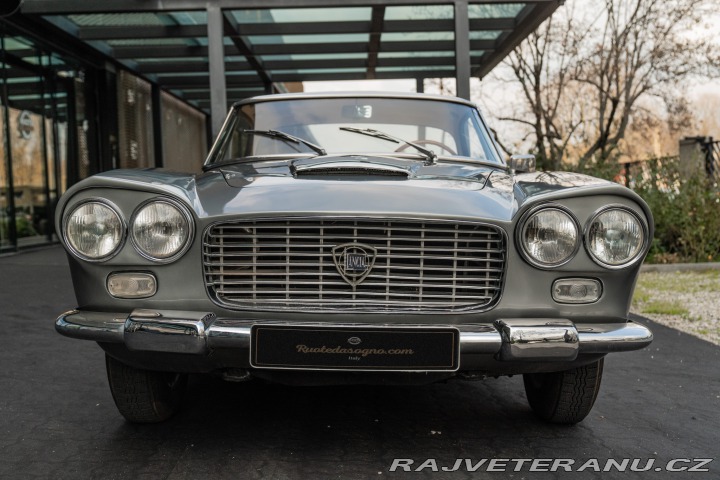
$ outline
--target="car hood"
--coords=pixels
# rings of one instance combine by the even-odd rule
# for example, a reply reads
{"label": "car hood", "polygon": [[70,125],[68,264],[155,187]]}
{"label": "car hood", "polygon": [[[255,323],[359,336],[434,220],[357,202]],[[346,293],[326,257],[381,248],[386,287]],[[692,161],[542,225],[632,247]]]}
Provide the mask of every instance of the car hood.
{"label": "car hood", "polygon": [[640,204],[645,205],[632,191],[614,183],[579,174],[559,172],[538,172],[511,176],[502,168],[443,161],[427,166],[423,160],[356,156],[325,157],[245,163],[226,166],[197,175],[174,173],[159,169],[115,170],[93,176],[73,186],[61,200],[56,214],[59,222],[64,206],[74,193],[85,189],[120,188],[173,196],[186,203],[201,220],[248,215],[257,216],[310,216],[319,215],[436,218],[440,219],[477,220],[510,223],[523,211],[535,204],[570,197],[609,194],[630,197]]}
{"label": "car hood", "polygon": [[442,180],[450,182],[472,183],[472,186],[459,184],[457,188],[468,188],[479,189],[484,186],[489,176],[496,168],[474,164],[441,162],[429,165],[422,160],[381,156],[346,155],[342,156],[327,156],[289,160],[243,163],[219,168],[230,186],[241,188],[249,186],[265,177],[291,177],[301,180],[329,180],[346,179],[358,181],[367,180],[375,180],[385,177],[391,177],[396,180],[402,179]]}

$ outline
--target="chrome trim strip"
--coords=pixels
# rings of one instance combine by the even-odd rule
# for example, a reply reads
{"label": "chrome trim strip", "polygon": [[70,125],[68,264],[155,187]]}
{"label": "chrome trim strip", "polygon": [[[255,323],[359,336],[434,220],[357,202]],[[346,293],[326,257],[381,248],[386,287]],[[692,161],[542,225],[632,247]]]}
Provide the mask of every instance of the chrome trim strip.
{"label": "chrome trim strip", "polygon": [[626,324],[618,326],[617,324],[607,324],[587,326],[582,326],[578,328],[581,353],[605,353],[629,351],[641,349],[647,347],[653,340],[653,334],[646,326],[629,320]]}
{"label": "chrome trim strip", "polygon": [[127,314],[71,310],[60,315],[57,319],[55,325],[56,331],[65,336],[73,338],[90,340],[99,342],[116,343],[123,343],[123,333]]}
{"label": "chrome trim strip", "polygon": [[499,356],[500,360],[507,361],[519,360],[524,361],[532,360],[543,361],[572,361],[576,359],[579,349],[579,342],[578,333],[573,322],[563,319],[503,319],[495,321],[495,325],[502,337],[502,346]]}
{"label": "chrome trim strip", "polygon": [[[269,324],[248,319],[215,318],[214,314],[202,312],[135,310],[131,314],[72,310],[60,315],[56,321],[56,330],[65,336],[109,343],[130,343],[136,350],[146,348],[151,351],[204,354],[215,348],[250,349],[251,326],[257,323]],[[501,352],[500,360],[551,360],[559,351],[560,360],[569,360],[574,349],[577,354],[602,354],[642,349],[653,341],[652,332],[644,325],[630,321],[626,323],[576,324],[567,319],[504,319],[496,322],[496,326],[486,325],[419,325],[423,328],[457,328],[460,332],[460,354],[494,355]],[[346,325],[279,321],[269,323],[276,325],[331,327],[414,327],[410,325],[344,324]],[[179,349],[170,348],[182,341]],[[150,342],[160,341],[162,347]],[[138,332],[145,334],[142,340]]]}
{"label": "chrome trim strip", "polygon": [[213,322],[215,315],[211,313],[182,311],[159,311],[136,309],[128,316],[124,326],[124,342],[128,350],[197,354],[203,354],[207,352],[206,341],[206,328]]}

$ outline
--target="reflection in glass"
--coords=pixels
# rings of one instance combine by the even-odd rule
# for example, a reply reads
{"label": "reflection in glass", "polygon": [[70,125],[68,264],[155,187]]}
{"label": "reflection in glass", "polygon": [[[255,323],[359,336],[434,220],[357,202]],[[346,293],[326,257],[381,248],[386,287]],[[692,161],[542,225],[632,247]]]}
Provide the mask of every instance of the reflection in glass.
{"label": "reflection in glass", "polygon": [[46,164],[43,111],[43,104],[41,78],[32,72],[9,64],[7,69],[8,75],[9,131],[16,231],[18,247],[27,245],[44,242],[49,228],[48,207],[46,191]]}

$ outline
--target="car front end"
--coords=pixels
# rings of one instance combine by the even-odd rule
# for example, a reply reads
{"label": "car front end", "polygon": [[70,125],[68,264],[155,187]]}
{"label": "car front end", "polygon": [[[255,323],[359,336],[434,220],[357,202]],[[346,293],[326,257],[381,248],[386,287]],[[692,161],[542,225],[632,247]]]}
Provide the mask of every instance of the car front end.
{"label": "car front end", "polygon": [[[652,214],[634,192],[613,183],[578,174],[555,172],[514,173],[504,164],[481,116],[472,104],[456,99],[415,95],[331,94],[260,97],[235,105],[200,175],[190,175],[151,170],[117,170],[94,176],[72,187],[59,202],[56,223],[68,253],[78,307],[59,316],[55,328],[65,336],[94,340],[107,352],[110,383],[120,411],[133,422],[165,419],[174,408],[149,413],[128,404],[123,375],[135,371],[161,374],[216,373],[231,381],[258,378],[292,384],[378,383],[423,384],[445,379],[524,374],[530,404],[545,419],[569,424],[583,419],[595,400],[605,354],[645,348],[653,339],[648,328],[627,319],[636,277],[653,233]],[[547,394],[579,370],[597,380],[578,414],[558,411]],[[176,376],[162,385],[178,385]]]}

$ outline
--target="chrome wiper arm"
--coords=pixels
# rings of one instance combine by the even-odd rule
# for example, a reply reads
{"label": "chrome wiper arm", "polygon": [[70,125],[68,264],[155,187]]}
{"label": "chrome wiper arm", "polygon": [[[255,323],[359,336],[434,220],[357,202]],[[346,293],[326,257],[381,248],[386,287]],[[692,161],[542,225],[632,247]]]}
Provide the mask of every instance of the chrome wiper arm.
{"label": "chrome wiper arm", "polygon": [[435,153],[428,149],[412,142],[391,135],[380,131],[368,128],[366,129],[361,129],[353,127],[339,127],[340,130],[361,134],[393,142],[406,144],[414,148],[426,156],[428,163],[431,164],[435,163],[437,159],[437,155]]}
{"label": "chrome wiper arm", "polygon": [[327,153],[325,149],[309,141],[278,130],[260,130],[244,129],[240,132],[255,135],[260,135],[284,140],[305,145],[314,151],[319,155],[325,156]]}

